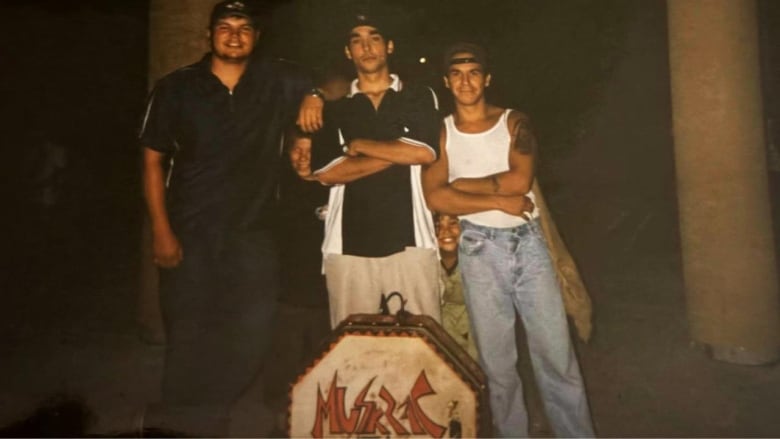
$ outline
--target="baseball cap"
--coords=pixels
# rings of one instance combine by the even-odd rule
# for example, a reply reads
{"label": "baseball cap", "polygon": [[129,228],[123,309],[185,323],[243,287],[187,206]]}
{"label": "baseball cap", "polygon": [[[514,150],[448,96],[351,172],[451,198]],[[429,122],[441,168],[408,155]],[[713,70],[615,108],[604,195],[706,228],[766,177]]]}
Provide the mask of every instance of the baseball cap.
{"label": "baseball cap", "polygon": [[[481,46],[477,44],[468,42],[458,42],[451,45],[445,50],[443,60],[443,69],[445,73],[449,70],[450,66],[454,64],[469,63],[475,63],[480,64],[485,71],[489,71],[488,58],[486,50]],[[459,53],[468,53],[472,56],[454,58],[454,56]]]}
{"label": "baseball cap", "polygon": [[248,19],[256,28],[258,25],[258,14],[250,4],[240,0],[225,0],[216,4],[213,9],[210,17],[209,26],[213,27],[218,20],[228,17],[236,17]]}
{"label": "baseball cap", "polygon": [[387,21],[377,14],[370,14],[370,13],[361,11],[361,12],[352,13],[347,15],[344,25],[344,31],[348,40],[351,35],[351,31],[355,28],[361,26],[370,26],[376,28],[381,35],[387,40],[392,39],[388,33],[389,29]]}

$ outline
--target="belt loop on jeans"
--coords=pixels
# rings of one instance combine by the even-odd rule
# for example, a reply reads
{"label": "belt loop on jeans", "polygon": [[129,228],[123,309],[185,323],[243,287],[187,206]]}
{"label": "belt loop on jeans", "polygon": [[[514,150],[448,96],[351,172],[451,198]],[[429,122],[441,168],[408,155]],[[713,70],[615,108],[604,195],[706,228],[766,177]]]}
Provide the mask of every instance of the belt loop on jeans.
{"label": "belt loop on jeans", "polygon": [[531,220],[526,223],[531,231],[538,234],[540,233],[539,227],[539,223],[536,218],[532,218]]}

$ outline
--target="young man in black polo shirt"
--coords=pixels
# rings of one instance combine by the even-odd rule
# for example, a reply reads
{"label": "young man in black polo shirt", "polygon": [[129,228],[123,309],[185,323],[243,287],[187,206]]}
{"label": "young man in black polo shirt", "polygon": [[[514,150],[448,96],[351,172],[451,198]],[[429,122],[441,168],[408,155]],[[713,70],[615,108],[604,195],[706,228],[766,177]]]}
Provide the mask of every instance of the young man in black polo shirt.
{"label": "young man in black polo shirt", "polygon": [[324,128],[315,135],[312,156],[313,176],[322,183],[332,185],[326,221],[326,233],[323,245],[324,265],[330,301],[331,323],[334,327],[351,313],[378,313],[381,294],[400,291],[407,301],[406,310],[440,319],[437,246],[431,216],[424,202],[420,181],[420,165],[433,162],[437,156],[439,123],[435,96],[429,88],[406,84],[389,72],[388,59],[394,49],[394,44],[374,17],[359,14],[351,19],[345,54],[355,65],[357,76],[347,97],[325,106]]}
{"label": "young man in black polo shirt", "polygon": [[259,370],[271,335],[271,321],[278,289],[278,259],[272,235],[282,133],[294,121],[302,98],[311,87],[310,78],[294,65],[252,55],[261,32],[255,15],[242,1],[232,0],[219,3],[213,8],[209,30],[212,51],[199,62],[180,69],[159,80],[151,95],[139,138],[144,149],[144,189],[152,226],[155,263],[161,267],[161,298],[167,341],[161,404],[147,411],[145,425],[196,435],[225,436],[230,407]]}

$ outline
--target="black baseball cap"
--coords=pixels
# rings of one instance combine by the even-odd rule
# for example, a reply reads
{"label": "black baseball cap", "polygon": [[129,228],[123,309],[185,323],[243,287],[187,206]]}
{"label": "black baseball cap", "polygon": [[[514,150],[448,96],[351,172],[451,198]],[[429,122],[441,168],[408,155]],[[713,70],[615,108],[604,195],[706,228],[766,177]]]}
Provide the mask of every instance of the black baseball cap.
{"label": "black baseball cap", "polygon": [[239,0],[225,0],[216,4],[212,10],[209,23],[209,27],[212,28],[218,20],[228,17],[233,17],[244,18],[250,21],[255,28],[259,26],[259,18],[258,11],[253,7],[252,3],[246,2]]}
{"label": "black baseball cap", "polygon": [[343,27],[348,41],[351,36],[352,30],[360,26],[370,26],[376,28],[379,33],[383,36],[385,40],[389,40],[393,38],[388,34],[389,28],[387,21],[377,14],[370,14],[369,12],[362,12],[352,13],[347,16]]}
{"label": "black baseball cap", "polygon": [[[443,68],[445,75],[449,70],[451,65],[465,63],[475,63],[480,64],[485,72],[489,72],[488,57],[487,51],[481,46],[477,44],[468,42],[458,42],[451,45],[445,50],[443,60]],[[457,53],[468,53],[472,56],[454,58]]]}

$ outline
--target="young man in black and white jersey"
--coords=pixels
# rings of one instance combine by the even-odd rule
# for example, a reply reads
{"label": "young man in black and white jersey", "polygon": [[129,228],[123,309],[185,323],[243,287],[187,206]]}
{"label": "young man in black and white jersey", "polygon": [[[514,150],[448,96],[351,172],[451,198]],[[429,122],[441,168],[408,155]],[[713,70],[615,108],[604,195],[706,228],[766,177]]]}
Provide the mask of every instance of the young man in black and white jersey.
{"label": "young man in black and white jersey", "polygon": [[387,28],[376,15],[358,14],[349,17],[345,29],[347,38],[344,53],[354,64],[357,76],[345,98],[326,105],[324,113],[324,127],[313,136],[312,160],[313,178],[324,184],[332,185],[326,221],[326,232],[323,244],[324,269],[329,293],[331,323],[334,327],[351,313],[378,313],[381,294],[399,291],[406,300],[406,310],[440,319],[437,246],[431,215],[425,205],[420,178],[420,166],[434,161],[437,157],[439,120],[436,98],[431,89],[406,83],[390,71],[388,60],[395,48]]}

